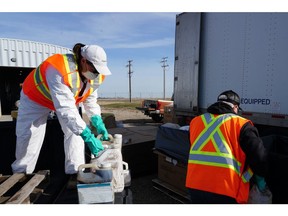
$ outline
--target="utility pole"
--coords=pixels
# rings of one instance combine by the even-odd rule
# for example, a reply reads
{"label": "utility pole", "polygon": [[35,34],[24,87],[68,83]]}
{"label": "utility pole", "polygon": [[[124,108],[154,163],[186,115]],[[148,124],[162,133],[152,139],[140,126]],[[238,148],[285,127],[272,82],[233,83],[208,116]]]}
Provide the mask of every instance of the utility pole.
{"label": "utility pole", "polygon": [[128,60],[128,65],[125,66],[128,67],[128,71],[129,83],[129,98],[130,104],[132,102],[131,93],[131,79],[132,73],[133,73],[131,69],[132,65],[131,62],[134,60]]}
{"label": "utility pole", "polygon": [[165,101],[165,77],[166,67],[170,66],[166,64],[167,62],[167,58],[169,57],[163,57],[161,62],[159,62],[163,64],[162,65],[161,67],[163,68],[163,98]]}

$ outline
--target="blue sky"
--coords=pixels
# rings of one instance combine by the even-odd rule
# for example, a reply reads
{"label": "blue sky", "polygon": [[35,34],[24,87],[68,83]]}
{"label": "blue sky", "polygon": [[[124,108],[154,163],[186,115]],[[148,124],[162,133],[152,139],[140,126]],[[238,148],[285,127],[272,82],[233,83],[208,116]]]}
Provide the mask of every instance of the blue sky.
{"label": "blue sky", "polygon": [[173,90],[174,62],[175,24],[176,14],[186,11],[198,12],[203,11],[251,11],[255,12],[262,11],[287,11],[287,7],[281,6],[282,0],[274,0],[272,4],[270,0],[261,0],[261,5],[258,0],[198,0],[179,0],[175,1],[169,0],[148,0],[142,1],[116,0],[94,1],[91,5],[91,1],[59,1],[51,0],[46,5],[43,1],[27,0],[14,0],[1,3],[0,14],[0,38],[8,38],[23,39],[54,44],[70,48],[77,42],[88,44],[98,44],[104,48],[108,56],[108,65],[113,74],[107,78],[99,90],[99,96],[120,96],[129,97],[129,84],[127,63],[132,59],[132,97],[163,97],[163,70],[161,63],[162,57],[168,57],[166,62],[169,66],[166,71],[165,92],[166,97],[171,97]]}
{"label": "blue sky", "polygon": [[35,41],[58,45],[70,48],[77,42],[81,42],[85,44],[97,44],[103,47],[106,51],[108,58],[108,65],[112,73],[99,88],[99,96],[122,96],[129,97],[129,88],[128,67],[126,67],[128,60],[132,60],[132,68],[131,87],[132,97],[163,97],[163,70],[161,62],[163,57],[168,57],[167,62],[168,66],[165,73],[165,96],[171,97],[173,89],[174,63],[174,52],[175,20],[178,13],[158,12],[154,13],[146,12],[90,12],[74,13],[62,12],[58,13],[40,12],[35,12],[31,13],[25,12],[16,12],[2,13],[0,15],[0,38],[11,38]]}

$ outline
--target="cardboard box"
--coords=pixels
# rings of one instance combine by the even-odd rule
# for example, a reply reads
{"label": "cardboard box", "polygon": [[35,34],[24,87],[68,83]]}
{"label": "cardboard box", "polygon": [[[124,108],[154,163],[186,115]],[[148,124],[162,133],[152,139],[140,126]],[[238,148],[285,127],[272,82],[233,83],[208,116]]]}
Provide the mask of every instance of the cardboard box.
{"label": "cardboard box", "polygon": [[188,193],[188,189],[185,187],[186,177],[187,165],[180,162],[164,154],[158,152],[154,152],[159,155],[158,156],[158,178],[164,182],[165,182],[176,188],[184,193]]}
{"label": "cardboard box", "polygon": [[164,115],[163,122],[166,123],[176,123],[178,122],[176,117],[174,113],[174,110],[173,105],[168,105],[164,107]]}

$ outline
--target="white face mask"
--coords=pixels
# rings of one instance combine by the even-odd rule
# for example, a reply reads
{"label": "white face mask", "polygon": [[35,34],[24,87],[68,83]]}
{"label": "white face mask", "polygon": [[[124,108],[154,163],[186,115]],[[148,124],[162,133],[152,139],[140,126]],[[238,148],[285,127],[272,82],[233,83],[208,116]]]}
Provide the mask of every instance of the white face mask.
{"label": "white face mask", "polygon": [[89,80],[95,80],[93,79],[97,78],[98,74],[93,73],[89,71],[84,72],[86,73],[82,73],[83,76]]}

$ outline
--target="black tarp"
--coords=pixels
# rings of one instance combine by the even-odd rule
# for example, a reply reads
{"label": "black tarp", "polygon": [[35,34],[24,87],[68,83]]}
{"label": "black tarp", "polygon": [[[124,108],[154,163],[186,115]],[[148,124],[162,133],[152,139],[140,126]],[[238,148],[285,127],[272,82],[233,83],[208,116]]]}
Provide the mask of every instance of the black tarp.
{"label": "black tarp", "polygon": [[168,155],[186,164],[188,160],[189,151],[190,147],[189,138],[189,131],[175,128],[167,127],[165,125],[161,125],[163,126],[160,126],[157,132],[155,143],[155,149],[159,150]]}

